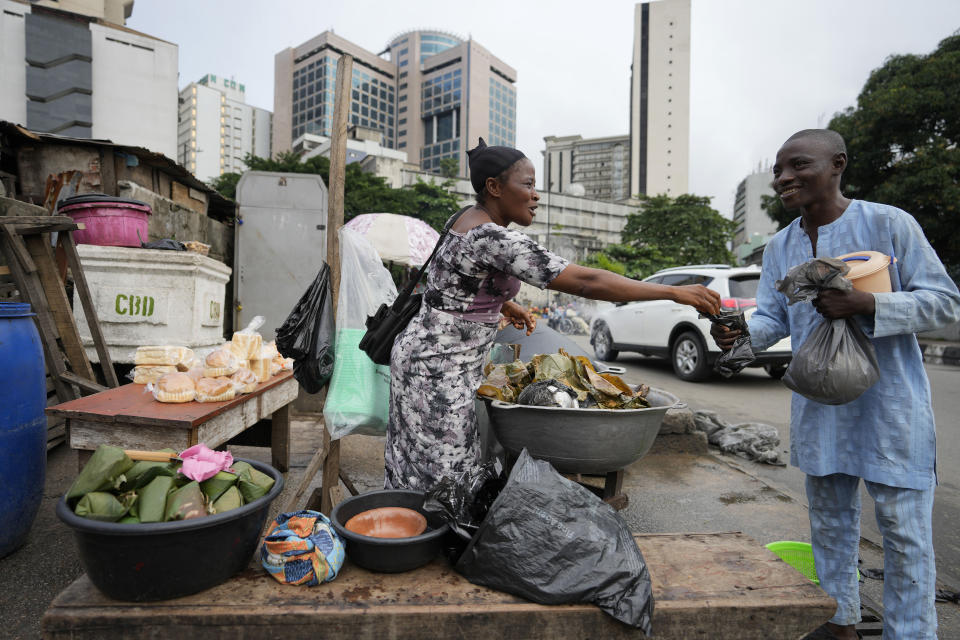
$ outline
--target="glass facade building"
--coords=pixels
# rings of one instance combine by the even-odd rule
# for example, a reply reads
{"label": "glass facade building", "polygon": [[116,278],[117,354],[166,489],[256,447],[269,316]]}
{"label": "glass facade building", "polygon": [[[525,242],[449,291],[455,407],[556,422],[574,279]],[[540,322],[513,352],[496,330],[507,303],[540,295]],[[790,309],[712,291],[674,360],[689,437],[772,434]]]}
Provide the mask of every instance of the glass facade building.
{"label": "glass facade building", "polygon": [[274,154],[289,150],[293,141],[306,133],[329,137],[332,132],[337,60],[343,52],[354,57],[348,123],[378,130],[384,147],[405,152],[410,162],[419,163],[424,171],[438,172],[455,159],[459,176],[467,175],[466,151],[482,135],[489,144],[516,145],[516,72],[473,40],[436,30],[412,30],[393,37],[378,55],[327,31],[295,49],[286,49],[275,56]]}

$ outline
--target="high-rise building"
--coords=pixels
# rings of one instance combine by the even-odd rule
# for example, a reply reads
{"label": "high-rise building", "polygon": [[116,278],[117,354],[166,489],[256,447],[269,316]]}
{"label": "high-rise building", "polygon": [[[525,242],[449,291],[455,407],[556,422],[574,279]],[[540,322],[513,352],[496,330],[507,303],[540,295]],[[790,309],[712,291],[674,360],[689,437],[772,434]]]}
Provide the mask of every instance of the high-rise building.
{"label": "high-rise building", "polygon": [[[630,139],[627,135],[586,139],[578,135],[564,137],[548,136],[544,138],[546,145],[544,161],[544,190],[548,192],[566,193],[603,201],[616,202],[630,198],[628,169]],[[578,194],[579,188],[573,185],[581,185],[583,192]]]}
{"label": "high-rise building", "polygon": [[687,192],[689,166],[689,113],[691,0],[661,0],[640,3],[635,6],[635,24],[631,84],[630,125],[630,195],[645,194],[653,195],[664,194],[675,196]]}
{"label": "high-rise building", "polygon": [[120,144],[143,147],[172,157],[176,157],[178,46],[121,25],[132,11],[133,2],[129,0],[76,0],[29,2],[18,0],[0,0],[0,118],[21,124],[32,130],[68,136],[107,139]]}
{"label": "high-rise building", "polygon": [[383,147],[406,151],[411,162],[419,162],[423,169],[438,172],[445,158],[457,159],[459,175],[466,175],[466,151],[481,136],[490,144],[516,145],[516,71],[471,39],[465,40],[453,34],[432,30],[416,30],[402,33],[392,38],[379,56],[328,31],[297,47],[278,52],[275,58],[274,128],[273,153],[289,150],[294,140],[307,133],[331,136],[337,58],[344,52],[354,57],[349,124],[381,130]]}
{"label": "high-rise building", "polygon": [[192,82],[180,91],[177,148],[177,161],[200,179],[208,181],[224,173],[246,171],[244,159],[248,153],[265,158],[271,156],[272,115],[270,111],[246,104],[244,85],[231,78],[208,74],[196,82]]}
{"label": "high-rise building", "polygon": [[744,178],[739,184],[736,191],[733,214],[733,220],[737,225],[733,241],[734,252],[740,246],[749,243],[754,236],[768,237],[777,232],[777,224],[766,213],[762,206],[763,195],[774,196],[775,192],[772,187],[773,175],[771,170],[767,168],[758,170]]}

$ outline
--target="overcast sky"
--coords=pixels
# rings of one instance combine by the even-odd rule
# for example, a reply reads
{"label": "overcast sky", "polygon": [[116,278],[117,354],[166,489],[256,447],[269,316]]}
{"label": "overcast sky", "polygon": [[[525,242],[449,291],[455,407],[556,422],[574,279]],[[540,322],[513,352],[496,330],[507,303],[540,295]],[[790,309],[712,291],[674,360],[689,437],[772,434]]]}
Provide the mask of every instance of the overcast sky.
{"label": "overcast sky", "polygon": [[[628,134],[630,66],[632,51],[634,2],[622,0],[491,0],[471,2],[456,0],[367,1],[363,0],[137,0],[127,26],[179,45],[180,87],[209,73],[234,77],[245,84],[248,103],[272,110],[274,57],[278,51],[298,45],[327,29],[377,54],[397,32],[433,27],[473,38],[517,70],[517,144],[542,171],[543,136],[578,134],[590,137]],[[826,125],[834,113],[853,105],[867,75],[891,54],[929,54],[941,39],[960,29],[960,0],[692,0],[691,65],[691,143],[690,192],[714,197],[713,206],[729,218],[736,184],[746,175],[773,158],[782,141],[796,130]]]}

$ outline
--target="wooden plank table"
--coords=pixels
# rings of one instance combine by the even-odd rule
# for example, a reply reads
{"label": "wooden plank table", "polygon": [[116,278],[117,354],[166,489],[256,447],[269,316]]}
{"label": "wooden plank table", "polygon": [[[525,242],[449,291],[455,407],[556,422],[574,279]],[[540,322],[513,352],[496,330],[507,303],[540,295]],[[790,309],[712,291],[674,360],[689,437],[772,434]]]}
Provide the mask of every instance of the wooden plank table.
{"label": "wooden plank table", "polygon": [[[642,633],[619,622],[592,605],[541,606],[507,594],[471,584],[453,570],[445,559],[439,558],[423,568],[400,574],[373,574],[347,562],[335,581],[315,587],[281,585],[255,565],[223,584],[192,596],[152,603],[125,603],[102,596],[84,574],[59,594],[42,619],[43,638],[79,640],[89,638],[134,639],[163,637],[241,640],[245,638],[399,640],[432,638],[493,639],[608,639],[644,637]],[[652,632],[657,639],[765,640],[799,638],[828,620],[835,613],[836,601],[749,536],[739,533],[709,534],[656,534],[635,536],[650,569],[655,603]]]}
{"label": "wooden plank table", "polygon": [[158,403],[150,393],[145,392],[145,385],[129,384],[47,408],[48,415],[66,418],[70,447],[79,450],[81,467],[99,444],[108,444],[128,449],[151,450],[170,448],[180,451],[201,442],[212,448],[221,445],[263,419],[271,419],[272,465],[282,472],[288,471],[290,456],[289,436],[290,430],[289,405],[297,398],[299,386],[291,372],[285,371],[260,384],[252,393],[240,395],[229,401],[214,403]]}

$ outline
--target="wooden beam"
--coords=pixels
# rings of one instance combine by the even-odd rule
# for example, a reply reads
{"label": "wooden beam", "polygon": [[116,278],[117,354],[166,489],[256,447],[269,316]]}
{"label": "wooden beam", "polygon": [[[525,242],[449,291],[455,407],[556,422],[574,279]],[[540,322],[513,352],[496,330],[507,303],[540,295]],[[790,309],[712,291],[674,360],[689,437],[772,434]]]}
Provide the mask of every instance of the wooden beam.
{"label": "wooden beam", "polygon": [[[338,233],[344,222],[344,195],[346,154],[347,120],[350,102],[353,60],[352,56],[345,54],[338,59],[336,88],[331,141],[328,195],[327,246],[327,262],[330,268],[333,313],[336,317],[340,280],[340,261]],[[330,444],[323,468],[321,503],[321,511],[329,515],[333,506],[333,490],[339,487],[340,465],[340,440],[334,440]]]}
{"label": "wooden beam", "polygon": [[40,335],[46,365],[59,401],[64,402],[75,399],[76,395],[71,386],[65,383],[60,377],[66,370],[58,344],[58,336],[43,294],[35,273],[27,273],[17,259],[15,249],[19,245],[23,248],[20,238],[11,233],[6,225],[0,225],[0,250],[2,250],[20,294],[21,301],[30,303]]}
{"label": "wooden beam", "polygon": [[6,245],[11,253],[7,257],[8,267],[12,261],[18,263],[26,274],[36,273],[37,267],[29,253],[21,242],[14,241],[15,231],[13,226],[0,223],[0,228],[9,239]]}
{"label": "wooden beam", "polygon": [[80,259],[71,232],[58,234],[58,244],[63,250],[69,267],[74,279],[74,285],[86,319],[107,385],[114,388],[120,385],[101,329],[90,289],[86,280]]}
{"label": "wooden beam", "polygon": [[107,390],[107,387],[101,385],[95,382],[86,379],[69,372],[65,372],[60,375],[61,380],[75,385],[81,389],[92,393],[96,393]]}
{"label": "wooden beam", "polygon": [[51,215],[43,216],[0,216],[0,225],[35,225],[68,224],[75,224],[74,220],[67,216],[55,216]]}
{"label": "wooden beam", "polygon": [[24,243],[37,265],[37,271],[49,308],[57,327],[66,356],[74,373],[89,380],[96,380],[96,376],[83,346],[63,284],[59,277],[49,241],[42,235],[24,236]]}

